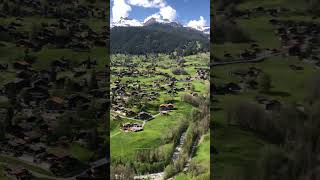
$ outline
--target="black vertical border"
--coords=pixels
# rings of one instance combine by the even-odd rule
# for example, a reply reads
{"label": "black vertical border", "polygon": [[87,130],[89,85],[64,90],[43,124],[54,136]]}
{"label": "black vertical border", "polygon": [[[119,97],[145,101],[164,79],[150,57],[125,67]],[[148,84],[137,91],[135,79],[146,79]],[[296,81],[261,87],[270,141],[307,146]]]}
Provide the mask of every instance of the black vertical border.
{"label": "black vertical border", "polygon": [[213,119],[214,115],[212,114],[213,112],[213,89],[214,89],[213,86],[213,65],[212,67],[213,61],[213,46],[214,40],[213,42],[214,36],[214,32],[213,34],[214,28],[214,5],[214,0],[210,0],[210,46],[209,44],[210,52],[210,179],[213,179],[213,168],[214,164],[213,159],[213,152],[214,130]]}
{"label": "black vertical border", "polygon": [[109,99],[108,100],[108,106],[106,114],[107,126],[108,129],[107,130],[108,141],[106,151],[106,157],[108,162],[107,167],[107,173],[109,176],[109,177],[106,177],[106,179],[110,179],[110,162],[111,159],[110,154],[110,113],[111,107],[110,90],[111,78],[110,80],[111,75],[110,66],[111,62],[110,47],[110,11],[111,13],[110,6],[111,0],[107,0],[106,3],[106,10],[107,14],[106,17],[107,17],[106,21],[107,37],[106,41],[107,41],[106,45],[107,45],[106,49],[108,56],[106,57],[107,61],[106,67],[107,77],[107,81],[109,82],[107,87],[108,91],[107,89]]}

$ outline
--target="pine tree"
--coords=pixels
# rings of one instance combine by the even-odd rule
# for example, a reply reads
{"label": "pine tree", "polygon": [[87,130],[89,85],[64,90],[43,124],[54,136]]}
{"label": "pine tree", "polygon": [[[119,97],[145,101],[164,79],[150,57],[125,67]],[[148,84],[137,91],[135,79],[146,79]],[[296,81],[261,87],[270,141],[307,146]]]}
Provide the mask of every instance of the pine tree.
{"label": "pine tree", "polygon": [[271,76],[267,74],[264,73],[260,78],[259,81],[259,87],[261,92],[269,92],[269,91],[271,88]]}

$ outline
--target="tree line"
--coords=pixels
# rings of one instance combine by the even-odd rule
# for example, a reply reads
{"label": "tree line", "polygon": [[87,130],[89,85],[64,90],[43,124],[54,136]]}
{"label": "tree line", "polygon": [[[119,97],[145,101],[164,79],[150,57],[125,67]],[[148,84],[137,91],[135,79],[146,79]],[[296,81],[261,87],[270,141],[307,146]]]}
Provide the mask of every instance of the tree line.
{"label": "tree line", "polygon": [[155,27],[145,26],[143,27],[116,27],[112,28],[110,33],[111,47],[111,52],[114,54],[120,53],[121,54],[135,54],[158,53],[166,53],[168,54],[174,52],[177,48],[185,51],[185,55],[189,55],[194,54],[198,52],[207,52],[209,49],[209,42],[208,37],[200,32],[187,30],[183,27],[179,28],[174,28],[169,26],[164,28],[160,26]]}

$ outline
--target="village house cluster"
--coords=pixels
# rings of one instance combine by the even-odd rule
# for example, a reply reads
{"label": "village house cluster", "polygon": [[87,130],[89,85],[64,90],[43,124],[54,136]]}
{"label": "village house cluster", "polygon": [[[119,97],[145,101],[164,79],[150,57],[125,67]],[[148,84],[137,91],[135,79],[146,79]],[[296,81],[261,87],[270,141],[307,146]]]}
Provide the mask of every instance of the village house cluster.
{"label": "village house cluster", "polygon": [[[236,94],[243,92],[245,92],[251,90],[257,90],[258,86],[259,82],[258,84],[257,78],[263,74],[262,70],[253,66],[250,67],[246,69],[235,69],[237,70],[230,71],[229,75],[234,78],[240,83],[236,83],[232,82],[226,83],[212,84],[212,91],[214,95]],[[255,98],[255,101],[259,104],[267,111],[279,111],[281,108],[281,102],[275,99],[270,99],[267,97],[260,95]]]}
{"label": "village house cluster", "polygon": [[[64,59],[60,59],[52,62],[51,67],[52,71],[42,70],[38,71],[32,68],[32,63],[20,63],[21,61],[15,62],[9,66],[15,69],[17,77],[5,84],[0,94],[2,98],[7,100],[7,102],[14,103],[14,107],[1,108],[2,116],[1,114],[2,123],[7,123],[6,128],[7,137],[6,141],[2,142],[1,151],[19,157],[31,157],[33,163],[39,164],[43,163],[53,172],[57,172],[76,167],[78,160],[68,155],[54,154],[47,152],[47,145],[61,146],[68,144],[72,142],[87,143],[87,139],[89,131],[83,130],[76,134],[74,134],[72,139],[65,137],[60,137],[59,139],[48,142],[48,138],[56,131],[59,125],[59,121],[65,113],[72,112],[79,110],[85,111],[92,108],[92,100],[99,101],[99,105],[95,111],[96,117],[102,119],[109,104],[106,96],[106,90],[99,90],[99,84],[107,79],[107,72],[98,72],[90,79],[95,82],[94,88],[91,84],[93,83],[84,78],[78,82],[72,82],[66,77],[57,78],[57,74],[68,71],[72,73],[75,77],[79,71],[74,71],[74,68],[68,64],[68,60]],[[53,89],[67,91],[71,94],[67,97],[50,94]],[[90,59],[85,61],[84,75],[89,68],[88,65],[92,62]]]}
{"label": "village house cluster", "polygon": [[[38,0],[14,0],[9,3],[4,2],[6,9],[4,8],[0,15],[2,17],[6,17],[11,15],[14,16],[35,16],[37,15],[55,18],[62,15],[73,15],[78,17],[76,18],[94,18],[105,19],[107,15],[106,8],[99,6],[101,7],[94,6],[93,4],[87,5],[83,4],[80,0],[48,0],[44,1]],[[15,9],[19,4],[20,8],[11,11],[11,9]],[[61,10],[66,11],[65,13]],[[89,2],[91,1],[86,1]]]}
{"label": "village house cluster", "polygon": [[[269,8],[258,7],[253,9],[241,10],[236,10],[229,14],[222,13],[229,18],[232,23],[237,24],[233,19],[242,18],[248,19],[263,16],[271,17],[268,22],[274,27],[274,34],[280,43],[280,47],[272,48],[264,48],[256,42],[248,42],[249,47],[236,54],[232,54],[226,50],[222,56],[213,58],[213,65],[221,65],[243,63],[257,63],[264,60],[269,57],[277,56],[281,56],[282,59],[288,59],[288,57],[296,57],[301,61],[313,64],[317,67],[320,66],[320,58],[318,54],[320,45],[319,36],[320,24],[315,21],[291,20],[280,20],[276,18],[283,14],[291,14],[298,13],[285,8]],[[211,92],[215,95],[237,94],[257,90],[259,86],[258,78],[262,76],[265,73],[261,69],[251,65],[246,68],[240,68],[229,71],[229,75],[234,81],[218,82],[211,84]],[[283,107],[283,103],[278,99],[261,95],[257,95],[252,102],[259,104],[265,111],[278,111]],[[304,68],[299,62],[291,63],[289,60],[288,67],[289,68],[297,73],[304,70]],[[299,104],[293,104],[297,111],[303,113],[305,108]],[[282,96],[287,96],[284,92]]]}
{"label": "village house cluster", "polygon": [[[126,56],[114,55],[111,62],[111,73],[114,78],[113,78],[111,86],[111,112],[116,114],[115,116],[115,120],[119,120],[129,118],[130,120],[145,121],[149,121],[155,118],[155,113],[162,115],[169,115],[171,111],[177,108],[173,103],[167,102],[163,102],[163,96],[172,97],[176,97],[180,93],[192,91],[192,81],[197,80],[208,80],[209,75],[209,71],[207,68],[197,67],[192,64],[185,64],[183,60],[183,67],[186,68],[190,66],[194,67],[196,73],[192,75],[188,74],[181,75],[176,75],[163,71],[167,67],[163,65],[161,61],[155,61],[153,56],[138,56],[142,61],[137,61],[132,57],[128,55]],[[135,123],[129,122],[127,123],[120,124],[120,129],[125,132],[133,131],[134,132],[142,131],[145,123]],[[146,104],[153,104],[159,108],[154,108],[153,113],[148,112],[146,108]],[[181,60],[179,61],[171,60],[174,62],[182,64]]]}
{"label": "village house cluster", "polygon": [[282,48],[286,51],[286,55],[291,56],[296,56],[303,60],[305,59],[314,62],[318,67],[320,64],[320,57],[316,54],[319,49],[319,34],[320,24],[311,22],[300,21],[287,20],[289,21],[284,21],[273,19],[269,21],[276,27],[275,34],[281,42]]}
{"label": "village house cluster", "polygon": [[[50,23],[44,22],[39,26],[35,26],[33,30],[31,39],[25,32],[16,30],[22,26],[25,20],[22,18],[16,18],[16,20],[6,25],[0,25],[0,31],[3,33],[7,33],[15,42],[16,46],[21,47],[27,48],[31,49],[35,51],[40,51],[43,46],[52,44],[59,48],[68,48],[72,49],[76,51],[89,51],[91,47],[96,46],[105,47],[108,34],[108,30],[105,28],[103,32],[98,32],[92,29],[87,25],[79,20],[74,18],[72,19],[61,18],[55,23]],[[28,66],[23,61],[16,65]]]}
{"label": "village house cluster", "polygon": [[[8,12],[4,12],[4,7],[0,13],[1,17],[10,17],[10,20],[0,23],[0,33],[6,36],[8,43],[1,43],[1,47],[5,47],[9,44],[14,44],[18,50],[24,49],[23,55],[18,55],[9,61],[0,61],[0,73],[11,74],[2,83],[0,89],[0,104],[1,140],[0,154],[22,161],[25,161],[35,166],[51,172],[57,176],[71,176],[73,172],[90,168],[90,163],[79,160],[74,155],[64,151],[55,151],[51,149],[65,149],[74,144],[88,149],[93,137],[97,142],[97,147],[90,149],[98,156],[89,160],[94,161],[98,158],[105,158],[105,151],[102,155],[100,151],[105,148],[103,142],[106,134],[98,134],[95,130],[106,123],[106,112],[110,105],[108,93],[109,77],[109,69],[107,65],[107,53],[103,60],[92,57],[90,52],[94,49],[106,47],[110,32],[106,26],[100,25],[101,29],[92,26],[85,18],[89,18],[97,23],[103,23],[107,13],[104,7],[86,6],[79,1],[64,1],[17,0],[8,2],[2,2],[1,7],[8,6]],[[69,58],[69,54],[57,54],[53,57],[38,56],[45,48],[52,49],[63,49],[67,51],[86,54],[86,56]],[[22,179],[30,175],[29,169],[12,167],[6,171],[7,175]],[[65,126],[73,127],[78,125],[77,130],[71,134],[61,133]],[[15,6],[20,6],[19,12],[12,11]],[[35,23],[29,24],[31,18],[35,18]],[[98,173],[97,169],[90,174]],[[82,117],[79,112],[86,113]],[[74,17],[71,13],[79,15]],[[92,125],[88,127],[85,123]],[[43,18],[38,18],[39,14]]]}

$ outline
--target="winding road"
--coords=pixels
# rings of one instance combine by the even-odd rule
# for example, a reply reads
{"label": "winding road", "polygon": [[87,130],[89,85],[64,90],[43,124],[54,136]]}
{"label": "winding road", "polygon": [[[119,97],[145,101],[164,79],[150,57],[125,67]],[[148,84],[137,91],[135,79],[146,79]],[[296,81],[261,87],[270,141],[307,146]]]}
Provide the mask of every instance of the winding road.
{"label": "winding road", "polygon": [[[75,180],[76,178],[77,177],[84,174],[89,170],[92,168],[98,167],[109,162],[108,161],[106,158],[102,158],[100,159],[95,161],[91,163],[90,164],[90,168],[88,168],[84,170],[77,174],[70,177],[60,177],[52,176],[37,172],[25,166],[21,165],[23,167],[29,171],[30,172],[31,172],[34,177],[41,178],[56,180]],[[11,166],[10,165],[16,166],[16,164],[7,163],[3,162],[0,162],[1,165]],[[26,161],[24,161],[22,162],[29,164],[27,165],[33,166],[38,168],[42,168],[33,164]],[[13,157],[9,156],[7,157],[11,158]],[[20,161],[22,161],[21,159]]]}
{"label": "winding road", "polygon": [[224,62],[215,62],[211,63],[211,66],[218,66],[227,65],[234,64],[247,63],[251,63],[260,62],[264,60],[265,58],[269,58],[269,57],[281,55],[281,53],[269,53],[267,54],[266,54],[262,56],[258,57],[254,59],[241,59],[232,61]]}

